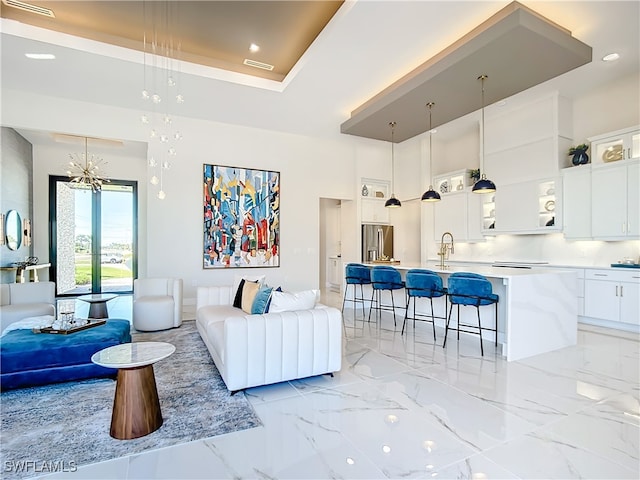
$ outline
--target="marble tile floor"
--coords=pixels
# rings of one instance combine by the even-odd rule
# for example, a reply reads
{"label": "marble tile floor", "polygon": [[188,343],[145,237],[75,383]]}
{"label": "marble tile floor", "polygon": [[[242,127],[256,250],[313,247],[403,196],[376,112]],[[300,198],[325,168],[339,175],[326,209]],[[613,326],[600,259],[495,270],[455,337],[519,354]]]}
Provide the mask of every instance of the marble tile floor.
{"label": "marble tile floor", "polygon": [[[378,323],[353,320],[353,309],[345,311],[345,333],[343,369],[333,377],[323,376],[246,390],[246,395],[265,426],[82,467],[77,472],[51,475],[45,478],[99,479],[254,478],[313,479],[340,478],[357,479],[414,478],[607,479],[640,478],[640,352],[638,335],[580,325],[578,345],[510,364],[497,355],[491,342],[485,344],[485,357],[480,357],[478,337],[462,335],[459,342],[450,336],[446,349],[442,348],[443,331],[437,330],[437,345],[433,341],[430,323],[419,323],[402,337],[400,318],[396,329],[389,313]],[[340,297],[325,297],[324,302],[340,306]]]}

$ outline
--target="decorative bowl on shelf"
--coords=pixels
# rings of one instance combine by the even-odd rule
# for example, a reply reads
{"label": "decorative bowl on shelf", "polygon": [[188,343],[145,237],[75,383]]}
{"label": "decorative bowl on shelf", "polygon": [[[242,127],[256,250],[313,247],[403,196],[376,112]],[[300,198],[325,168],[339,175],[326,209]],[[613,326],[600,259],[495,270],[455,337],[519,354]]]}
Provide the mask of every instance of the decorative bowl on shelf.
{"label": "decorative bowl on shelf", "polygon": [[544,207],[547,212],[553,212],[555,209],[555,202],[556,201],[550,200],[545,203]]}

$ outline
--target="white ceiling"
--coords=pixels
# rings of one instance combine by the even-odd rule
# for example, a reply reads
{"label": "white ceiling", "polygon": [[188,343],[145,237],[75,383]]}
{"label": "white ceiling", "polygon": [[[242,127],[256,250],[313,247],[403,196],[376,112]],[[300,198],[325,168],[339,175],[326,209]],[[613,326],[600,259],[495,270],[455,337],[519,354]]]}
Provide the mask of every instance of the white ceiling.
{"label": "white ceiling", "polygon": [[[305,135],[330,137],[340,135],[340,126],[357,107],[467,33],[509,3],[505,1],[361,1],[345,3],[283,82],[268,81],[205,67],[185,64],[181,66],[180,87],[186,98],[179,114],[201,119]],[[135,109],[141,108],[142,70],[142,55],[136,52],[38,29],[2,19],[1,41],[2,94],[7,96],[13,90],[25,90],[31,93]],[[572,32],[573,36],[593,48],[593,62],[530,89],[525,95],[555,90],[570,98],[584,94],[595,87],[640,70],[640,1],[562,1],[552,2],[524,1],[525,5]],[[26,52],[49,52],[57,55],[54,61],[34,61],[23,57]],[[611,63],[600,62],[601,56],[614,51],[620,53],[621,60]],[[44,142],[46,137],[24,133],[31,142]]]}

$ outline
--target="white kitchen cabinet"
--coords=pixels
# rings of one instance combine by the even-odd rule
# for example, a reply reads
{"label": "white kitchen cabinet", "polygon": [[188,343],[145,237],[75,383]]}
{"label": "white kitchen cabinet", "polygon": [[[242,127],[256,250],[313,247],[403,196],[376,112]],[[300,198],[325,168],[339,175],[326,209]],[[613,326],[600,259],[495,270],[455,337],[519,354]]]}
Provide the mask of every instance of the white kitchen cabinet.
{"label": "white kitchen cabinet", "polygon": [[591,145],[591,161],[595,164],[609,163],[623,160],[640,159],[640,127],[636,126],[620,130],[589,138]]}
{"label": "white kitchen cabinet", "polygon": [[331,289],[339,292],[343,279],[343,271],[341,257],[333,256],[328,258],[328,270],[327,281]]}
{"label": "white kitchen cabinet", "polygon": [[542,179],[557,176],[561,168],[570,166],[570,160],[566,153],[571,144],[572,126],[572,113],[570,101],[560,96],[556,92],[539,98],[522,105],[505,106],[498,109],[490,108],[485,123],[484,142],[484,166],[487,177],[494,181],[499,190],[502,185],[513,184],[535,179]]}
{"label": "white kitchen cabinet", "polygon": [[362,202],[361,219],[362,223],[367,223],[386,224],[390,222],[389,211],[384,205],[385,201],[381,201],[376,199],[363,199]]}
{"label": "white kitchen cabinet", "polygon": [[495,217],[495,226],[493,230],[496,233],[527,234],[533,234],[557,232],[561,227],[561,215],[556,205],[560,196],[559,188],[560,182],[555,179],[545,179],[506,185],[502,185],[495,191],[495,211],[485,212],[490,207],[490,203],[484,204],[485,224]]}
{"label": "white kitchen cabinet", "polygon": [[633,161],[609,165],[593,166],[591,174],[591,190],[596,197],[592,203],[592,235],[594,239],[611,240],[640,239],[640,163]]}
{"label": "white kitchen cabinet", "polygon": [[622,271],[606,270],[585,270],[585,302],[584,315],[588,317],[616,322],[621,322],[625,324],[640,325],[640,270]]}
{"label": "white kitchen cabinet", "polygon": [[439,242],[444,232],[450,232],[456,241],[467,241],[467,196],[466,192],[462,191],[446,195],[442,195],[442,200],[433,204],[434,212],[434,224],[433,239]]}
{"label": "white kitchen cabinet", "polygon": [[467,206],[467,242],[478,242],[486,240],[483,234],[484,226],[484,198],[488,196],[492,197],[492,195],[476,194],[469,191],[466,192]]}
{"label": "white kitchen cabinet", "polygon": [[591,223],[592,219],[591,192],[591,165],[582,165],[562,170],[562,197],[563,229],[564,237],[568,239],[589,239],[592,234],[592,230]]}
{"label": "white kitchen cabinet", "polygon": [[389,196],[390,185],[388,181],[364,178],[363,177],[360,189],[361,201],[361,222],[366,223],[387,224],[390,222],[389,211],[384,205]]}

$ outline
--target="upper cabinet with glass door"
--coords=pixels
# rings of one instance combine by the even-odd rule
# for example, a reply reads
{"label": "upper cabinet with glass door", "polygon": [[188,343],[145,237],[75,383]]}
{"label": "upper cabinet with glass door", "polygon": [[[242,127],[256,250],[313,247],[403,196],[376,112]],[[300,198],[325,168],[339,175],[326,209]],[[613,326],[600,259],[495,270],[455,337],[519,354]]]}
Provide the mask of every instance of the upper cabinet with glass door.
{"label": "upper cabinet with glass door", "polygon": [[640,126],[636,126],[625,129],[589,138],[591,145],[591,160],[593,164],[598,164],[609,163],[624,160],[636,159],[640,158]]}
{"label": "upper cabinet with glass door", "polygon": [[362,178],[360,187],[361,205],[361,223],[376,223],[385,224],[389,223],[389,209],[385,207],[385,201],[389,198],[390,184],[388,181],[378,179]]}

